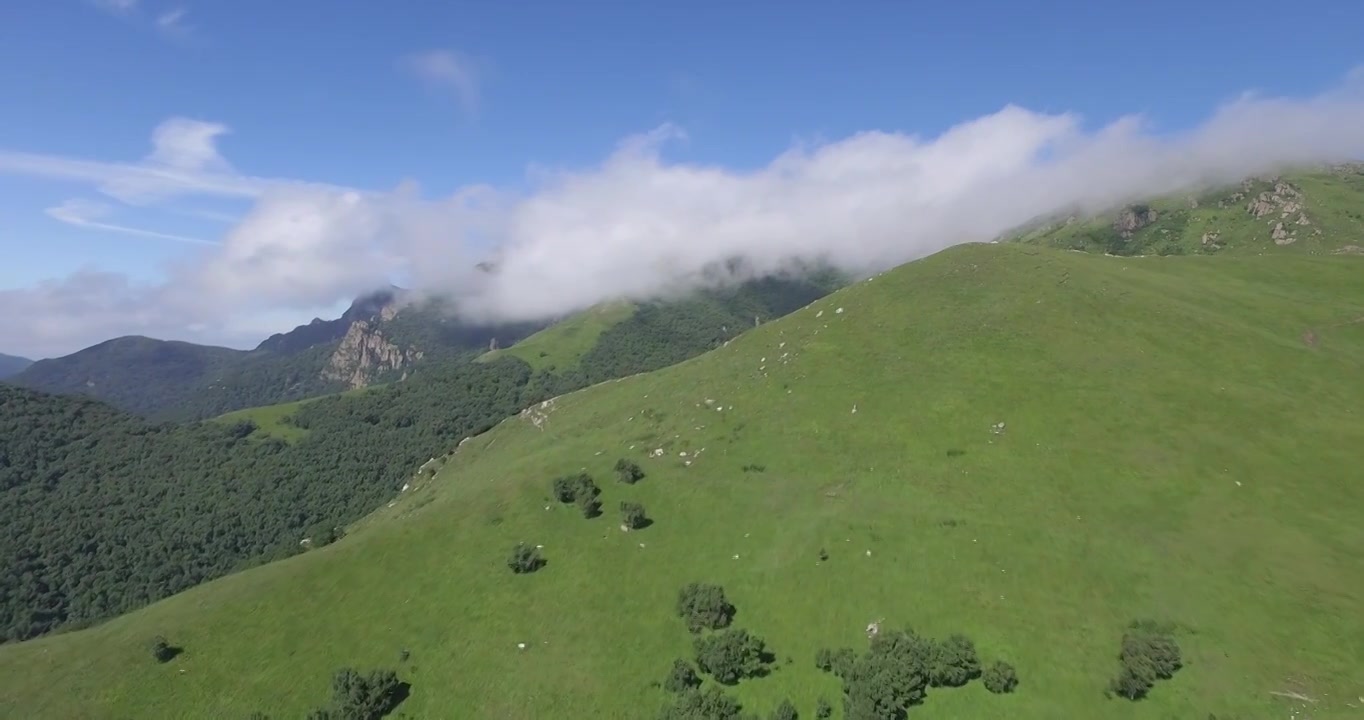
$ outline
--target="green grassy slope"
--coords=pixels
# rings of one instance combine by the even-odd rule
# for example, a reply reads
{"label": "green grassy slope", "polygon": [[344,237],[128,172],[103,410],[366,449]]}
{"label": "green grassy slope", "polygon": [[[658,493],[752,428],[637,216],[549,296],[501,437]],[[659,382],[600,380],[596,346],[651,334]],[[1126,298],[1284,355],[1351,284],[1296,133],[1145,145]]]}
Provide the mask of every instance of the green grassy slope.
{"label": "green grassy slope", "polygon": [[[1053,247],[1126,255],[1161,254],[1259,253],[1269,251],[1308,254],[1364,252],[1364,165],[1350,165],[1286,174],[1280,177],[1248,180],[1236,185],[1186,196],[1159,198],[1094,218],[1075,217],[1040,223],[1010,237],[1014,240]],[[1124,225],[1121,221],[1123,214],[1138,221]]]}
{"label": "green grassy slope", "polygon": [[[810,718],[817,697],[838,698],[837,680],[812,668],[814,652],[824,646],[860,645],[864,625],[875,619],[937,635],[961,630],[975,638],[984,659],[1005,658],[1018,668],[1022,684],[1014,695],[992,696],[978,685],[932,692],[912,717],[1268,718],[1288,716],[1281,690],[1317,697],[1312,717],[1355,717],[1364,647],[1364,485],[1358,460],[1364,402],[1364,257],[1275,256],[1113,258],[1008,244],[960,246],[848,288],[681,365],[576,392],[498,427],[466,444],[435,480],[414,489],[333,546],[215,581],[92,629],[0,648],[0,716],[42,718],[299,716],[327,699],[330,673],[339,666],[394,666],[413,691],[399,710],[412,717],[649,718],[668,698],[656,688],[674,657],[690,655],[690,638],[672,610],[678,588],[691,580],[720,582],[739,609],[735,624],[762,635],[779,658],[775,673],[733,689],[748,709],[765,714],[787,696]],[[1144,616],[1177,623],[1187,666],[1140,703],[1103,699],[1124,625]],[[550,477],[581,468],[597,475],[608,513],[593,521],[548,500]],[[517,541],[542,543],[549,565],[533,575],[513,576],[503,563]],[[621,499],[643,501],[656,524],[628,535],[617,529],[614,508]],[[611,481],[609,467],[620,456],[637,458],[649,476],[632,488]],[[167,665],[153,663],[145,641],[159,632],[186,651]]]}
{"label": "green grassy slope", "polygon": [[629,317],[634,311],[634,305],[627,302],[610,302],[578,313],[533,334],[509,347],[484,353],[478,360],[487,361],[503,355],[511,355],[522,359],[535,370],[562,371],[575,367],[579,359],[591,350],[603,332]]}
{"label": "green grassy slope", "polygon": [[306,436],[308,431],[289,422],[300,407],[319,398],[312,398],[304,400],[232,411],[217,417],[212,421],[228,423],[247,421],[254,423],[257,427],[250,436],[256,439],[278,438],[287,442],[293,442]]}

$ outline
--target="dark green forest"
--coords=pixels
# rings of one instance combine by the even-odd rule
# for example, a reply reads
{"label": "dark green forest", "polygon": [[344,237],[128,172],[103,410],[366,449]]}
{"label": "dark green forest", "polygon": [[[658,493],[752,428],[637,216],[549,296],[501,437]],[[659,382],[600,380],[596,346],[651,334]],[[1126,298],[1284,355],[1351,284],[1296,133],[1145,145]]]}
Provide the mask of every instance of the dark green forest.
{"label": "dark green forest", "polygon": [[700,294],[688,300],[644,304],[634,316],[607,331],[575,369],[559,374],[533,373],[528,365],[512,356],[481,364],[460,357],[423,365],[407,379],[363,393],[327,396],[300,407],[291,422],[310,431],[294,443],[252,437],[252,423],[197,422],[185,424],[149,421],[87,398],[49,395],[0,383],[0,561],[10,570],[0,577],[0,639],[13,642],[111,617],[236,570],[303,551],[303,537],[328,537],[390,499],[424,461],[449,451],[461,438],[480,433],[532,403],[597,382],[662,367],[710,350],[754,325],[797,309],[832,290],[838,279],[828,275],[799,279],[762,280]]}

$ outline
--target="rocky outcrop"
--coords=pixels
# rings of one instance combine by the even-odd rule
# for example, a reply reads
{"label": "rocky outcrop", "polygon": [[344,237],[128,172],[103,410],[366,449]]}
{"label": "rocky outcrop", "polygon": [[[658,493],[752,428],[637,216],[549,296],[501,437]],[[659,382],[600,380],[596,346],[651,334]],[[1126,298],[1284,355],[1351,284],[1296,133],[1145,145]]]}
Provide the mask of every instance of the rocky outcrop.
{"label": "rocky outcrop", "polygon": [[[387,372],[401,369],[422,358],[424,353],[413,348],[404,349],[389,341],[380,330],[377,322],[358,320],[353,322],[321,373],[324,379],[343,382],[353,389],[367,386],[378,376]],[[379,316],[386,320],[392,318],[386,307]]]}
{"label": "rocky outcrop", "polygon": [[1113,229],[1123,238],[1131,237],[1133,233],[1149,225],[1158,219],[1157,211],[1145,205],[1135,205],[1122,209],[1113,223]]}
{"label": "rocky outcrop", "polygon": [[1296,187],[1289,183],[1276,180],[1272,190],[1261,192],[1256,197],[1251,199],[1246,208],[1247,212],[1254,217],[1259,218],[1277,213],[1279,218],[1285,218],[1292,214],[1301,212],[1303,208],[1302,203],[1302,194]]}

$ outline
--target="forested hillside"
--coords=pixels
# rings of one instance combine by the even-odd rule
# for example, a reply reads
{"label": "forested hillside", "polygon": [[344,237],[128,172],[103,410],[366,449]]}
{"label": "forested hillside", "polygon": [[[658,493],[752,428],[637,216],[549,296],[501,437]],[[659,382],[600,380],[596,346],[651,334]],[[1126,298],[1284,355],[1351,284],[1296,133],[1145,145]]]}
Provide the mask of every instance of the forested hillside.
{"label": "forested hillside", "polygon": [[68,623],[79,623],[121,613],[256,561],[296,553],[304,536],[322,534],[359,517],[390,497],[420,463],[517,411],[526,401],[530,369],[511,358],[492,363],[454,365],[413,382],[393,385],[358,396],[338,395],[304,405],[295,421],[310,430],[297,444],[248,439],[255,427],[248,423],[197,423],[189,426],[155,425],[92,400],[43,394],[0,384],[0,563],[12,570],[0,576],[0,627],[6,640],[26,639]]}
{"label": "forested hillside", "polygon": [[426,364],[406,380],[357,393],[332,395],[291,407],[286,420],[299,430],[291,442],[263,436],[249,419],[184,425],[154,424],[84,398],[52,396],[0,384],[0,564],[17,569],[0,580],[0,627],[6,640],[23,640],[62,627],[115,615],[256,562],[300,552],[304,536],[324,540],[391,497],[423,463],[526,406],[586,384],[658,368],[703,353],[759,322],[785,314],[827,293],[839,280],[828,274],[802,279],[759,280],[680,302],[651,303],[604,333],[571,373],[536,372],[514,355],[478,363],[466,360]]}

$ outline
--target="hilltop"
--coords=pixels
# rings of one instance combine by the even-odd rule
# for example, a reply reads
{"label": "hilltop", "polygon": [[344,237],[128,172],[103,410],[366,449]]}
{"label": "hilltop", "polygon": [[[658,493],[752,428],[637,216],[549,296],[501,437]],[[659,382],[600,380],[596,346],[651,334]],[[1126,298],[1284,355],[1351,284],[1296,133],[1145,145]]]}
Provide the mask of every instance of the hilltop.
{"label": "hilltop", "polygon": [[1127,256],[1281,252],[1311,254],[1364,254],[1364,165],[1352,164],[1247,179],[1239,183],[1192,194],[1155,198],[1094,216],[1075,214],[1041,220],[1005,237],[1010,240],[1052,247]]}
{"label": "hilltop", "polygon": [[[659,687],[675,658],[693,657],[691,637],[673,609],[680,588],[693,581],[719,583],[738,610],[733,623],[762,637],[775,656],[770,675],[723,688],[751,711],[765,715],[786,697],[808,718],[821,697],[840,703],[839,680],[813,666],[820,648],[865,647],[868,624],[973,637],[983,661],[1008,660],[1022,682],[1011,695],[990,695],[976,682],[960,689],[933,688],[913,717],[1280,717],[1309,696],[1314,717],[1347,717],[1358,694],[1364,591],[1364,487],[1358,479],[1364,353],[1364,257],[1296,254],[1121,258],[1002,243],[956,247],[844,289],[684,363],[547,400],[471,439],[432,477],[420,474],[386,506],[325,548],[219,579],[94,628],[0,648],[0,715],[43,717],[299,717],[327,701],[330,674],[339,667],[392,668],[411,690],[397,711],[412,716],[637,718],[651,716],[672,697]],[[1173,628],[1185,666],[1138,703],[1103,697],[1128,623],[1149,618]],[[551,497],[552,478],[582,471],[602,488],[605,516],[588,519]],[[531,574],[512,574],[506,556],[519,542],[541,545],[548,564]],[[654,524],[627,534],[616,526],[621,501],[642,502]],[[614,481],[612,467],[620,457],[639,463],[646,477],[633,486]],[[151,658],[146,643],[160,634],[183,651],[165,664]]]}

